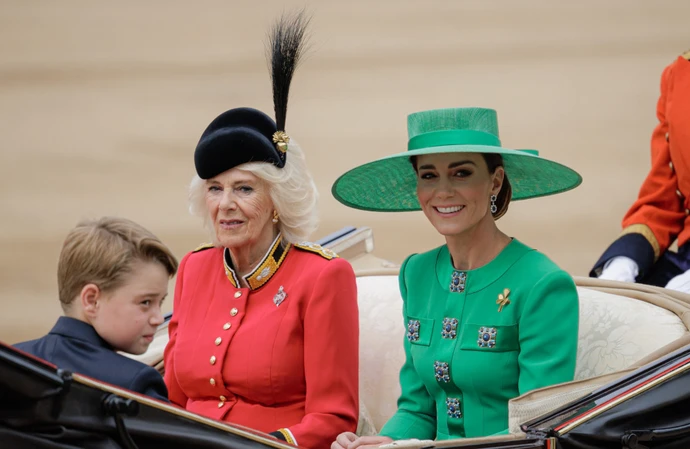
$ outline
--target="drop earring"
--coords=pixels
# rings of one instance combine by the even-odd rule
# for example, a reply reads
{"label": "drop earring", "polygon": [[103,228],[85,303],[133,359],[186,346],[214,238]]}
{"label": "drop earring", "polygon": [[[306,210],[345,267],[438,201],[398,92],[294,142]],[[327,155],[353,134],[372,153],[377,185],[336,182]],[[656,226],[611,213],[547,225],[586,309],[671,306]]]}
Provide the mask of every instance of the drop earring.
{"label": "drop earring", "polygon": [[276,224],[279,222],[279,216],[276,210],[274,210],[274,212],[272,221],[275,225]]}
{"label": "drop earring", "polygon": [[491,195],[490,200],[491,204],[490,207],[491,215],[496,214],[497,210],[498,210],[496,205],[495,203],[497,199],[497,196],[495,195]]}

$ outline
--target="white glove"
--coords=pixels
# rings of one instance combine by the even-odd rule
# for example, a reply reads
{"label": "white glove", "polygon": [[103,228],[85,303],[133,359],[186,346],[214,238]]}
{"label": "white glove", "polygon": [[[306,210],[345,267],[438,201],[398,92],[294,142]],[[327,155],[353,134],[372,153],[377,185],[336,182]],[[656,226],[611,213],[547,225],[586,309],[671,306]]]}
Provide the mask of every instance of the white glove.
{"label": "white glove", "polygon": [[672,278],[667,284],[665,288],[674,290],[685,293],[690,293],[690,270],[685,272]]}
{"label": "white glove", "polygon": [[636,278],[639,273],[639,267],[635,261],[625,256],[618,256],[611,259],[605,263],[604,267],[599,279],[634,283]]}

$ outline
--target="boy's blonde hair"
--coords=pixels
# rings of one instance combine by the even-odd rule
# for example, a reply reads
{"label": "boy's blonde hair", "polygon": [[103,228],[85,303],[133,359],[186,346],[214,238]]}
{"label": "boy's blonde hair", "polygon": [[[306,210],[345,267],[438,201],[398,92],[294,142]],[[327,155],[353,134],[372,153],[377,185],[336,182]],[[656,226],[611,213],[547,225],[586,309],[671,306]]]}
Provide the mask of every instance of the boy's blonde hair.
{"label": "boy's blonde hair", "polygon": [[111,291],[121,286],[125,277],[131,272],[135,261],[155,261],[161,263],[171,277],[175,275],[178,265],[178,261],[167,247],[152,233],[140,225],[130,220],[114,217],[104,217],[99,219],[80,222],[66,237],[60,255],[58,265],[58,281],[59,297],[63,310],[67,310],[74,299],[78,296],[85,285],[92,283],[96,285],[103,291]]}

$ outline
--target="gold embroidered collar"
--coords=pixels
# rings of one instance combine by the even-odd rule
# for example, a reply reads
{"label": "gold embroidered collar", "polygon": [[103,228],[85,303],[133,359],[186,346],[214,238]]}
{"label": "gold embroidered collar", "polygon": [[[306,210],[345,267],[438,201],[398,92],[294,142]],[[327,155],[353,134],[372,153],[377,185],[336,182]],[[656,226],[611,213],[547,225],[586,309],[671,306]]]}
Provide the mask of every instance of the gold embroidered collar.
{"label": "gold embroidered collar", "polygon": [[[268,251],[259,264],[248,274],[243,277],[251,290],[258,289],[268,282],[277,271],[284,260],[291,246],[289,243],[283,243],[282,233],[278,235],[271,245]],[[235,288],[239,288],[241,284],[233,267],[229,250],[226,247],[223,252],[224,269],[227,277]]]}

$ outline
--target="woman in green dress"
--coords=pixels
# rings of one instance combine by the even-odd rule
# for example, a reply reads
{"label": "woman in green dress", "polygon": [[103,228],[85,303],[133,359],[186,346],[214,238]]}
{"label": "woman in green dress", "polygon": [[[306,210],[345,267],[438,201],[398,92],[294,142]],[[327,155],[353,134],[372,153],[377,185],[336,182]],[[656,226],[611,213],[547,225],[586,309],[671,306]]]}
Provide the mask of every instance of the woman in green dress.
{"label": "woman in green dress", "polygon": [[408,116],[409,151],[356,167],[339,178],[331,189],[337,200],[353,208],[377,211],[422,210],[435,229],[444,236],[447,244],[426,253],[410,255],[401,266],[399,278],[406,332],[404,343],[406,359],[400,374],[401,394],[396,412],[377,436],[363,437],[343,432],[332,445],[333,449],[372,447],[402,439],[444,439],[486,436],[508,432],[508,400],[534,389],[574,379],[578,330],[578,296],[572,278],[543,254],[504,234],[495,223],[507,211],[510,201],[560,193],[580,185],[581,176],[565,166],[539,157],[535,150],[510,150],[501,147],[495,110],[463,108],[419,112]]}

